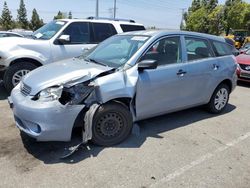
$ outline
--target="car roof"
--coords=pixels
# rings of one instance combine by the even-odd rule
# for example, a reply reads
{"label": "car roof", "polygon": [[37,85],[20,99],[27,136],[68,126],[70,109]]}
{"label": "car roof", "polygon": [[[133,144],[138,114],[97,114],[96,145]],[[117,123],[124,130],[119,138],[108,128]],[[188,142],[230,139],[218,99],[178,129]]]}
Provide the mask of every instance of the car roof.
{"label": "car roof", "polygon": [[141,31],[135,31],[124,33],[118,34],[121,35],[142,35],[154,37],[159,37],[167,35],[186,35],[206,38],[208,39],[215,40],[221,42],[225,42],[225,39],[223,37],[219,36],[218,36],[207,34],[202,33],[194,32],[176,30],[143,30]]}
{"label": "car roof", "polygon": [[143,26],[143,24],[138,23],[134,22],[130,22],[128,19],[128,21],[120,20],[104,19],[58,19],[58,21],[74,22],[80,21],[81,22],[86,22],[101,23],[117,23],[129,25],[138,25]]}

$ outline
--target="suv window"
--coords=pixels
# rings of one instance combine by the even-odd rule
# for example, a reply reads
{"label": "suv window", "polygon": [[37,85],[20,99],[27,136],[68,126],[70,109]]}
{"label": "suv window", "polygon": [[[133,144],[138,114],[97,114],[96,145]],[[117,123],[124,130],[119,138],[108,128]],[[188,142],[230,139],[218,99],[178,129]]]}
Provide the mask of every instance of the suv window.
{"label": "suv window", "polygon": [[70,35],[70,43],[68,44],[80,44],[89,43],[90,41],[89,27],[89,23],[85,22],[76,22],[72,23],[64,30],[62,34],[65,35]]}
{"label": "suv window", "polygon": [[113,25],[112,24],[102,23],[93,23],[94,38],[94,42],[98,42],[97,43],[101,42],[106,39],[113,35],[117,34],[117,33]]}
{"label": "suv window", "polygon": [[145,27],[140,25],[130,25],[122,24],[120,25],[124,33],[125,32],[134,31],[145,30]]}
{"label": "suv window", "polygon": [[188,59],[189,61],[194,60],[201,59],[205,58],[212,57],[211,49],[210,48],[208,43],[207,40],[195,38],[190,37],[186,37],[185,40],[185,41],[187,52]]}
{"label": "suv window", "polygon": [[232,55],[232,49],[233,51],[232,47],[231,47],[228,45],[224,43],[215,41],[212,41],[212,42],[216,56],[221,56]]}
{"label": "suv window", "polygon": [[153,45],[146,53],[142,58],[141,60],[149,59],[154,60],[158,61],[158,65],[164,65],[169,64],[178,63],[182,62],[181,53],[181,46],[180,37],[169,37],[160,40]]}

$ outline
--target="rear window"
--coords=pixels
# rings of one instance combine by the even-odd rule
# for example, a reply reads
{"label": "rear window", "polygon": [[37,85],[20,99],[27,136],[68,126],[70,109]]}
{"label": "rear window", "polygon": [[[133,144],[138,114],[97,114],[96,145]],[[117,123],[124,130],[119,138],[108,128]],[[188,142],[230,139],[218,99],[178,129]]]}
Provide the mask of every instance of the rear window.
{"label": "rear window", "polygon": [[212,57],[212,55],[211,50],[207,41],[207,40],[202,39],[198,38],[186,37],[185,40],[186,47],[187,51],[188,61],[196,60],[206,58]]}
{"label": "rear window", "polygon": [[213,41],[212,43],[213,45],[216,56],[221,56],[232,55],[232,52],[233,48],[229,45],[225,43]]}
{"label": "rear window", "polygon": [[113,35],[117,34],[117,33],[113,25],[112,24],[102,23],[93,23],[94,38],[94,42],[98,42],[97,43],[101,42],[106,39]]}
{"label": "rear window", "polygon": [[122,24],[120,25],[123,31],[123,32],[136,31],[145,30],[145,27],[140,25],[130,25]]}

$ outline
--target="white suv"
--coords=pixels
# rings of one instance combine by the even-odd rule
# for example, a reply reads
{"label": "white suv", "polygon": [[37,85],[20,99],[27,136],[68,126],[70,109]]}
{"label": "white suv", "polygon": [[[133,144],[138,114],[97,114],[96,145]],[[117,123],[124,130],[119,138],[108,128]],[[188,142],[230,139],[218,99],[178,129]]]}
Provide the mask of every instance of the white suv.
{"label": "white suv", "polygon": [[132,20],[122,20],[96,19],[92,17],[85,19],[62,19],[53,21],[45,25],[33,33],[33,35],[29,38],[16,38],[18,37],[4,38],[0,39],[0,71],[4,73],[3,79],[5,87],[9,91],[11,91],[13,87],[19,83],[23,76],[32,70],[38,67],[46,64],[64,59],[75,57],[80,55],[84,50],[88,50],[107,38],[118,33],[139,30],[145,30],[144,25],[136,23]]}

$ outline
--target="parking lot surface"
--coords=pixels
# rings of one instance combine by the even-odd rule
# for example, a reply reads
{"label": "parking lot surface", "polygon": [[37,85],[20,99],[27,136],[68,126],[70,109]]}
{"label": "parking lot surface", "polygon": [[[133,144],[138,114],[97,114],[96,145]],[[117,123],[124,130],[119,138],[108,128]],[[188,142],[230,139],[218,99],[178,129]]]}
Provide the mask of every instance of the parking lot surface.
{"label": "parking lot surface", "polygon": [[240,84],[232,94],[226,112],[220,115],[213,115],[208,113],[201,108],[196,108],[158,117],[138,123],[129,139],[119,145],[109,148],[104,148],[89,144],[87,148],[82,148],[70,158],[65,160],[60,159],[66,148],[76,145],[81,140],[80,131],[75,129],[72,141],[68,143],[56,142],[37,143],[19,132],[14,123],[11,111],[6,100],[7,94],[1,85],[0,88],[0,187],[145,187],[212,187],[239,188],[243,187],[250,188],[250,84]]}

